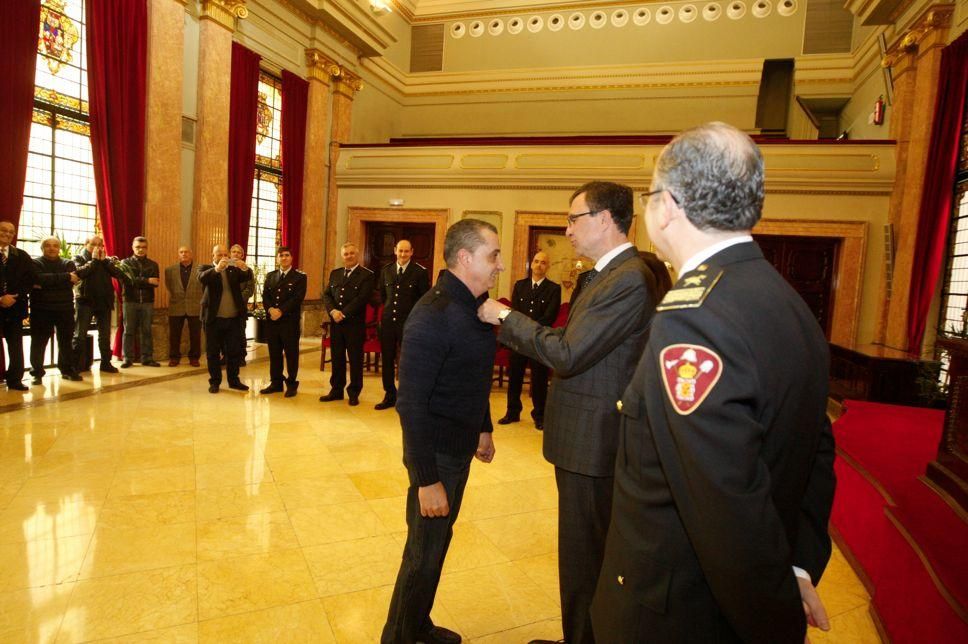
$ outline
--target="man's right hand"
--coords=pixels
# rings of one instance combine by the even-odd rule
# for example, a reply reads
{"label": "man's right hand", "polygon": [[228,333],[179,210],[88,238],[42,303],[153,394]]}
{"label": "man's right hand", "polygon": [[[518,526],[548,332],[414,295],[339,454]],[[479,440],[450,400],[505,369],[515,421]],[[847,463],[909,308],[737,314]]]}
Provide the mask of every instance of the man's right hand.
{"label": "man's right hand", "polygon": [[69,277],[71,284],[75,285],[79,283],[81,281],[76,272],[69,272]]}
{"label": "man's right hand", "polygon": [[282,313],[281,309],[275,307],[271,307],[267,310],[272,321],[276,321],[282,317]]}
{"label": "man's right hand", "polygon": [[216,272],[222,272],[228,267],[229,263],[227,258],[223,258],[216,264],[215,268]]}
{"label": "man's right hand", "polygon": [[159,278],[153,277],[149,277],[151,278],[147,278],[147,282],[151,285],[154,286],[158,286],[160,282]]}
{"label": "man's right hand", "polygon": [[340,311],[335,309],[330,312],[330,317],[334,322],[338,323],[342,322],[345,318],[344,314]]}
{"label": "man's right hand", "polygon": [[429,518],[436,517],[445,517],[449,515],[449,504],[447,498],[446,491],[442,483],[438,482],[431,485],[419,487],[418,494],[421,516]]}
{"label": "man's right hand", "polygon": [[0,308],[8,308],[14,305],[17,300],[18,294],[5,294],[2,296],[0,296]]}

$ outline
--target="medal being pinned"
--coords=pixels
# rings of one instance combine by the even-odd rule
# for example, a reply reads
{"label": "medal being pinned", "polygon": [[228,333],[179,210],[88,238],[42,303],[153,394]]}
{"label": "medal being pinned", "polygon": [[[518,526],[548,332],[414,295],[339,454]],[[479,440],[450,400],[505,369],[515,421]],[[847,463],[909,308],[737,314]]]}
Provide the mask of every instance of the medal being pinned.
{"label": "medal being pinned", "polygon": [[665,347],[660,354],[660,363],[664,384],[672,406],[681,415],[688,415],[700,406],[718,381],[722,373],[722,360],[714,351],[700,345],[684,344],[676,344]]}

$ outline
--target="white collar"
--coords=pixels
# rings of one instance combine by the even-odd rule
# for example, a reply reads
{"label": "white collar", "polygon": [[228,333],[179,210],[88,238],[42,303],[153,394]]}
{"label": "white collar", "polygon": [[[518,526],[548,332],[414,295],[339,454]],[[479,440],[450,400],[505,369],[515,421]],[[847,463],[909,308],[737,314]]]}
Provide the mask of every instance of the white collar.
{"label": "white collar", "polygon": [[397,262],[396,263],[397,269],[399,273],[400,268],[401,269],[405,271],[409,265],[409,260],[407,263],[402,265]]}
{"label": "white collar", "polygon": [[353,266],[353,267],[348,268],[344,267],[344,271],[345,271],[351,274],[359,265],[359,262],[358,264]]}
{"label": "white collar", "polygon": [[546,278],[541,278],[540,280],[536,281],[532,278],[532,280],[531,281],[534,287],[540,286]]}
{"label": "white collar", "polygon": [[627,249],[633,246],[632,242],[627,242],[614,248],[601,257],[596,263],[594,269],[600,273],[609,263],[613,259],[618,255]]}
{"label": "white collar", "polygon": [[679,276],[683,275],[694,270],[703,262],[725,249],[741,243],[753,242],[753,237],[748,234],[742,234],[716,243],[707,247],[690,257],[682,266],[678,273]]}

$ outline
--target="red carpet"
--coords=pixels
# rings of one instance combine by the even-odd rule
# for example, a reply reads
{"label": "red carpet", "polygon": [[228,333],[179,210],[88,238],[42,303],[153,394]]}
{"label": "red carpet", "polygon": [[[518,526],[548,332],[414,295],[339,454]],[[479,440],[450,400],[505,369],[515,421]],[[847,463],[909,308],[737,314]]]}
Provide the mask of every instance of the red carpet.
{"label": "red carpet", "polygon": [[[896,644],[930,642],[968,642],[968,623],[964,618],[968,595],[968,525],[929,487],[920,479],[928,462],[934,459],[945,414],[939,411],[852,401],[845,401],[845,413],[833,426],[839,454],[835,467],[839,481],[831,521],[873,585],[873,603],[891,640]],[[917,551],[905,537],[907,532]]]}

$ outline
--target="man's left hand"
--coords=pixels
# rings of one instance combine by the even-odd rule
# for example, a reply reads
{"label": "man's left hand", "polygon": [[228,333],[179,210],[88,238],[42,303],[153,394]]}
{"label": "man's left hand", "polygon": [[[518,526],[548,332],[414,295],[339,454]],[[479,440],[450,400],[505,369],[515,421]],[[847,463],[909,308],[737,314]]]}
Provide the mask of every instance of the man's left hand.
{"label": "man's left hand", "polygon": [[496,325],[500,323],[498,316],[499,313],[509,307],[493,299],[488,299],[478,308],[478,316],[481,321],[489,324]]}
{"label": "man's left hand", "polygon": [[495,448],[492,435],[490,432],[481,432],[479,436],[479,442],[475,457],[479,460],[485,463],[489,463],[493,460],[495,453]]}
{"label": "man's left hand", "polygon": [[282,312],[279,308],[273,307],[269,307],[268,312],[270,317],[273,321],[277,320],[282,317]]}
{"label": "man's left hand", "polygon": [[[796,579],[799,587],[802,603],[808,624],[824,631],[830,631],[830,623],[824,606],[817,592],[815,587],[810,580],[797,576]],[[805,636],[805,642],[809,644],[809,638]]]}
{"label": "man's left hand", "polygon": [[249,270],[249,268],[245,263],[243,260],[239,259],[237,261],[236,259],[235,267],[239,269],[240,271],[244,272]]}

